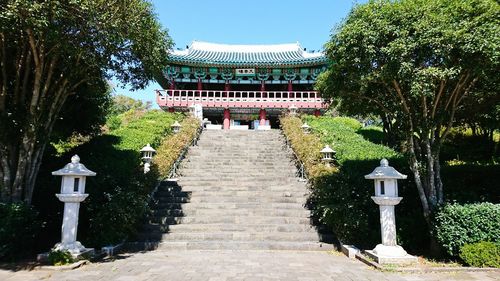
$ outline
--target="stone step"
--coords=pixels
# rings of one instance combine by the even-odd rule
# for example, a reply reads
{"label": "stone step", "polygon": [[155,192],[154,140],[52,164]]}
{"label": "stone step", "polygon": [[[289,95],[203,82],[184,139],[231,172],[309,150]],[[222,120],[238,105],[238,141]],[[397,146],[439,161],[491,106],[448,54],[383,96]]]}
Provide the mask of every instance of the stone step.
{"label": "stone step", "polygon": [[310,225],[279,224],[235,224],[180,224],[169,226],[169,231],[174,232],[215,232],[220,231],[243,232],[304,232],[317,233],[316,229]]}
{"label": "stone step", "polygon": [[181,194],[189,194],[201,192],[201,194],[217,192],[231,192],[258,193],[263,192],[282,193],[285,197],[289,194],[306,194],[307,190],[305,183],[298,181],[294,183],[289,183],[285,185],[281,184],[271,184],[273,185],[265,184],[260,185],[250,184],[240,184],[238,185],[234,184],[226,185],[210,183],[198,184],[194,182],[188,185],[184,184],[181,186],[167,186],[161,185],[158,187],[158,191],[163,191],[167,193],[175,194],[179,192],[185,192]]}
{"label": "stone step", "polygon": [[309,225],[311,222],[310,218],[298,217],[281,217],[259,216],[206,216],[186,217],[167,216],[163,217],[154,217],[150,219],[150,223],[166,225],[179,224],[213,224],[217,223],[234,224],[282,224]]}
{"label": "stone step", "polygon": [[190,209],[183,208],[177,209],[161,208],[163,209],[155,209],[153,212],[153,217],[158,217],[153,220],[157,220],[156,221],[162,217],[169,216],[181,217],[182,216],[186,217],[207,216],[231,216],[235,217],[240,216],[257,216],[280,217],[298,217],[309,218],[311,214],[309,210],[299,208],[290,210],[290,209],[277,210],[275,209],[223,209],[225,210],[217,209],[198,209],[194,208]]}
{"label": "stone step", "polygon": [[219,223],[207,224],[209,223],[197,224],[193,223],[189,224],[177,224],[169,225],[154,223],[143,224],[142,230],[142,234],[152,233],[156,235],[157,234],[180,232],[221,232],[225,231],[236,232],[298,232],[323,233],[324,229],[318,229],[310,225],[301,224],[297,225],[293,224],[231,224]]}
{"label": "stone step", "polygon": [[[291,165],[295,163],[293,159],[289,158],[283,158],[277,157],[265,159],[266,158],[257,158],[259,157],[245,159],[243,158],[237,159],[233,157],[211,157],[207,156],[205,157],[190,157],[185,163],[192,163],[203,164],[208,166],[217,165],[240,165],[252,167],[268,166],[282,169],[287,168]],[[236,166],[232,166],[235,168],[241,168]]]}
{"label": "stone step", "polygon": [[[240,166],[225,165],[209,163],[191,162],[184,162],[180,167],[185,170],[203,171],[207,171],[223,173],[225,172],[230,173],[256,173],[279,172],[287,172],[291,173],[296,171],[295,163],[279,166],[271,165],[265,166],[261,166],[254,164],[250,165],[246,165],[245,169],[246,170],[242,171]],[[222,166],[225,169],[221,169]]]}
{"label": "stone step", "polygon": [[278,174],[264,174],[258,177],[256,176],[247,176],[244,174],[239,175],[231,177],[213,176],[207,175],[203,177],[198,177],[194,175],[188,176],[183,176],[178,179],[178,184],[181,185],[187,182],[195,182],[206,183],[220,181],[222,178],[225,182],[248,183],[267,183],[271,182],[284,183],[293,183],[298,182],[298,178],[287,176],[282,176]]}
{"label": "stone step", "polygon": [[238,178],[242,178],[242,180],[258,180],[262,181],[269,180],[288,180],[286,181],[294,180],[296,173],[288,172],[274,171],[270,172],[268,171],[259,173],[261,174],[253,173],[248,173],[233,171],[235,172],[227,171],[221,172],[206,170],[181,170],[182,175],[183,179],[193,179],[216,180],[221,179],[234,181]]}
{"label": "stone step", "polygon": [[204,148],[205,147],[213,149],[226,148],[230,148],[237,147],[235,148],[249,149],[243,145],[249,145],[257,149],[268,149],[271,147],[284,147],[284,144],[279,140],[271,138],[255,139],[250,139],[240,138],[236,139],[230,138],[220,138],[216,140],[207,140],[203,139],[198,141],[196,147]]}
{"label": "stone step", "polygon": [[163,203],[213,203],[217,202],[224,203],[295,203],[303,205],[308,201],[303,197],[280,197],[276,196],[272,197],[251,197],[229,196],[198,196],[198,195],[191,198],[187,197],[173,197],[167,196],[163,197],[159,196],[156,196],[157,201]]}
{"label": "stone step", "polygon": [[233,184],[229,185],[225,185],[220,183],[208,184],[197,184],[194,183],[190,184],[183,185],[182,190],[188,192],[193,192],[204,191],[208,192],[223,191],[256,191],[260,192],[268,190],[275,192],[298,192],[305,191],[304,187],[297,185],[292,185],[290,184],[277,186],[275,185],[270,186],[266,185],[257,185],[252,186],[248,184],[242,185]]}
{"label": "stone step", "polygon": [[193,196],[193,192],[183,191],[180,186],[179,189],[174,189],[171,187],[164,186],[158,188],[158,190],[155,194],[155,196],[158,200],[170,198],[185,198],[197,200],[207,197],[211,198],[214,197],[222,197],[224,200],[226,197],[233,198],[277,198],[275,199],[283,198],[306,199],[309,193],[306,191],[301,190],[296,192],[272,191],[271,190],[257,191],[196,191]]}
{"label": "stone step", "polygon": [[170,241],[168,242],[162,242],[158,244],[158,250],[285,250],[308,251],[329,251],[334,250],[333,245],[315,241],[306,242],[296,241],[232,241],[228,242],[224,241]]}
{"label": "stone step", "polygon": [[149,249],[157,247],[161,250],[216,250],[220,249],[259,250],[332,250],[333,246],[318,242],[330,240],[325,232],[312,226],[311,212],[305,208],[309,192],[306,182],[301,182],[297,176],[296,164],[290,149],[285,146],[283,136],[276,130],[262,132],[242,131],[203,131],[197,146],[191,147],[180,167],[178,181],[163,181],[155,194],[155,202],[152,206],[153,211],[137,238],[143,242],[132,243],[136,248]]}
{"label": "stone step", "polygon": [[316,241],[320,239],[318,233],[296,232],[271,233],[265,232],[256,233],[248,232],[221,232],[205,233],[173,232],[173,233],[162,234],[162,241],[170,241],[174,240],[179,241],[181,240],[186,241],[211,241],[215,240],[224,241]]}
{"label": "stone step", "polygon": [[216,182],[234,183],[247,182],[251,182],[255,184],[261,183],[266,183],[273,182],[282,183],[297,182],[297,179],[286,175],[263,175],[259,177],[255,176],[249,176],[242,174],[236,177],[232,176],[218,175],[202,174],[198,176],[192,175],[187,177],[187,175],[178,180],[180,185],[190,182],[197,182],[201,183]]}
{"label": "stone step", "polygon": [[170,209],[197,210],[204,209],[231,210],[235,210],[242,209],[248,211],[258,209],[273,209],[277,211],[279,210],[300,209],[304,209],[302,205],[297,203],[266,203],[268,202],[258,203],[253,202],[247,203],[232,203],[226,202],[204,203],[164,203],[160,202],[157,204],[157,208]]}

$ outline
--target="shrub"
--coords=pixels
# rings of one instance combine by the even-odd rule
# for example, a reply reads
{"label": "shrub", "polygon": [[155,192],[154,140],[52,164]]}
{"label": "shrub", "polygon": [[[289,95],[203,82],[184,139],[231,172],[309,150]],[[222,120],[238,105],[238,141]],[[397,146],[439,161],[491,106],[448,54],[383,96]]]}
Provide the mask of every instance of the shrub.
{"label": "shrub", "polygon": [[41,229],[42,225],[41,221],[38,218],[38,212],[33,209],[33,208],[21,203],[16,203],[8,204],[0,203],[0,260],[12,260],[24,257],[32,253],[35,243],[35,238]]}
{"label": "shrub", "polygon": [[200,121],[195,118],[185,118],[181,124],[182,128],[179,133],[170,135],[164,139],[161,145],[157,149],[157,155],[154,160],[159,169],[160,177],[163,178],[167,176],[172,166],[184,148],[194,137],[200,125]]}
{"label": "shrub", "polygon": [[[382,158],[388,158],[390,163],[403,173],[409,173],[402,155],[387,147],[369,142],[356,132],[361,126],[359,122],[351,118],[339,118],[306,116],[302,118],[313,128],[313,134],[304,135],[300,128],[302,122],[299,118],[289,117],[284,117],[280,120],[283,129],[290,141],[294,150],[305,164],[312,187],[312,191],[309,201],[314,216],[333,230],[339,240],[343,243],[355,244],[363,248],[369,248],[375,246],[380,240],[380,227],[378,206],[370,199],[373,194],[373,182],[364,179],[364,175],[369,174],[379,163]],[[425,234],[425,224],[418,199],[416,192],[409,181],[401,181],[399,185],[401,195],[405,197],[401,204],[396,208],[398,221],[398,231],[400,243],[411,250],[421,247],[426,241],[427,235],[415,235],[414,230],[421,229]],[[326,170],[325,166],[320,161],[321,156],[319,152],[325,144],[329,144],[336,152],[337,168]]]}
{"label": "shrub", "polygon": [[355,131],[356,131],[362,128],[362,124],[357,120],[353,118],[349,117],[336,117],[334,118],[326,117],[326,119],[330,119],[335,120],[336,123],[341,124],[344,126],[348,127]]}
{"label": "shrub", "polygon": [[304,164],[309,177],[314,178],[324,175],[325,176],[338,172],[338,169],[334,167],[329,169],[322,165],[320,160],[321,156],[320,150],[323,148],[323,145],[318,137],[313,134],[304,134],[301,128],[302,122],[299,118],[289,117],[280,118],[280,123],[282,128],[290,142],[291,146],[300,159]]}
{"label": "shrub", "polygon": [[69,251],[57,250],[52,250],[49,252],[48,259],[50,264],[54,265],[59,266],[72,263],[74,262],[74,260],[70,252]]}
{"label": "shrub", "polygon": [[[183,115],[175,113],[167,113],[160,111],[149,111],[138,114],[126,112],[127,122],[123,122],[119,128],[108,133],[94,138],[86,143],[77,147],[60,157],[45,160],[38,181],[41,187],[36,189],[35,204],[41,205],[40,209],[49,210],[45,216],[50,219],[50,234],[42,234],[46,240],[51,240],[55,237],[59,238],[60,221],[63,204],[58,201],[53,194],[58,191],[60,184],[60,177],[49,177],[51,171],[55,170],[66,164],[73,154],[78,154],[86,166],[98,174],[94,177],[87,177],[86,192],[91,195],[81,204],[78,234],[79,240],[88,247],[98,247],[118,243],[135,234],[149,208],[147,203],[151,192],[157,183],[159,177],[158,168],[153,162],[150,173],[144,174],[141,165],[141,156],[139,150],[149,142],[155,148],[159,146],[163,139],[171,133],[170,125],[176,120],[182,121]],[[49,242],[53,245],[57,240]]]}
{"label": "shrub", "polygon": [[480,243],[466,244],[460,249],[460,258],[467,264],[471,266],[478,267],[491,267],[500,268],[500,245],[490,242],[478,242]]}
{"label": "shrub", "polygon": [[377,126],[367,126],[356,130],[356,134],[357,133],[361,135],[366,139],[371,142],[378,144],[382,144],[386,141],[385,136],[385,135],[382,128]]}
{"label": "shrub", "polygon": [[[81,227],[83,240],[90,245],[100,246],[118,243],[135,234],[144,216],[148,211],[148,201],[149,195],[154,188],[159,177],[157,166],[153,164],[149,173],[144,174],[141,165],[141,156],[139,150],[148,143],[157,148],[165,137],[172,132],[170,126],[176,118],[180,119],[182,115],[155,111],[149,111],[134,119],[130,119],[127,124],[105,135],[95,138],[90,142],[74,150],[71,154],[78,153],[82,158],[82,162],[97,173],[96,177],[89,178],[87,182],[87,190],[90,195],[82,211],[82,217],[87,224]],[[88,156],[83,160],[83,155]]]}
{"label": "shrub", "polygon": [[436,213],[434,221],[436,238],[449,255],[458,257],[460,248],[466,244],[475,243],[482,241],[500,242],[500,204],[485,203],[469,204],[462,205],[454,203],[446,205]]}
{"label": "shrub", "polygon": [[121,125],[122,123],[121,118],[117,115],[111,115],[113,116],[109,116],[106,122],[106,124],[109,129],[110,130],[114,130],[118,129]]}

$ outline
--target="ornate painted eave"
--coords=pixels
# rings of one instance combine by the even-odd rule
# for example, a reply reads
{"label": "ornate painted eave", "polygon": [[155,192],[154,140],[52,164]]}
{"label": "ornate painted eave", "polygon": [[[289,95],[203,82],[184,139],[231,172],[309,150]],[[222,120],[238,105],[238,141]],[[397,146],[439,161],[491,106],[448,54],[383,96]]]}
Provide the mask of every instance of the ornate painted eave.
{"label": "ornate painted eave", "polygon": [[319,52],[315,53],[306,51],[301,47],[299,43],[271,45],[232,45],[193,41],[188,49],[171,51],[169,57],[170,63],[194,66],[242,67],[287,67],[291,66],[295,67],[317,65],[322,65],[327,63],[327,59],[323,53]]}

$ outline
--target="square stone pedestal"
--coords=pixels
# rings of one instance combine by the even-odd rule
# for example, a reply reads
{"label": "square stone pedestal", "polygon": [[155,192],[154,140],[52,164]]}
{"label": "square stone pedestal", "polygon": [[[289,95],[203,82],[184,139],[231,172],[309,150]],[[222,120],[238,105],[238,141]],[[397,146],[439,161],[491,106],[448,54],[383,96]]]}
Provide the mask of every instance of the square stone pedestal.
{"label": "square stone pedestal", "polygon": [[372,250],[365,251],[370,258],[374,259],[377,263],[382,264],[408,264],[417,263],[418,261],[417,257],[408,254],[402,247],[397,245],[391,246],[379,244]]}

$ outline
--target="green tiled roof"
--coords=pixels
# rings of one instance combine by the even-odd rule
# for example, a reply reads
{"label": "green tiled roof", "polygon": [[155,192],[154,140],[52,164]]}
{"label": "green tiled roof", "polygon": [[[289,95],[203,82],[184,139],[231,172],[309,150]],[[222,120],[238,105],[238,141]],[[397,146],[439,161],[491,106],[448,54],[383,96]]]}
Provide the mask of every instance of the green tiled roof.
{"label": "green tiled roof", "polygon": [[228,45],[194,41],[188,49],[184,50],[171,51],[169,58],[171,63],[199,66],[231,66],[235,67],[242,66],[249,66],[253,67],[258,66],[274,67],[285,66],[294,66],[321,65],[326,64],[327,60],[323,53],[319,52],[316,53],[303,50],[299,43],[272,45]]}

